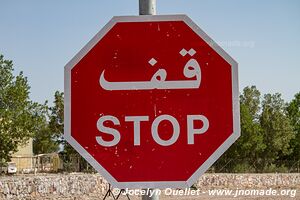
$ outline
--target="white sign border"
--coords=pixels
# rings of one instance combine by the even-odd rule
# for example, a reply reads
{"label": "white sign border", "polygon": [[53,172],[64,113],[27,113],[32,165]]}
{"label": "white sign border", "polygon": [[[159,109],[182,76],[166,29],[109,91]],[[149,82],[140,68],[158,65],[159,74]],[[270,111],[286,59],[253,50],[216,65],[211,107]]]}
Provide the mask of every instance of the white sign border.
{"label": "white sign border", "polygon": [[[76,149],[98,172],[112,184],[112,186],[120,189],[127,188],[166,188],[170,187],[175,188],[185,188],[189,187],[198,180],[198,179],[237,139],[240,135],[240,119],[239,96],[238,71],[238,63],[232,58],[186,15],[146,15],[142,16],[118,16],[114,17],[90,40],[66,65],[64,69],[64,124],[64,137],[72,147]],[[148,21],[183,21],[208,44],[224,59],[231,65],[232,74],[232,91],[233,123],[234,131],[231,135],[202,165],[187,181],[166,181],[144,182],[119,182],[104,168],[71,136],[71,70],[103,37],[117,22],[146,22]]]}

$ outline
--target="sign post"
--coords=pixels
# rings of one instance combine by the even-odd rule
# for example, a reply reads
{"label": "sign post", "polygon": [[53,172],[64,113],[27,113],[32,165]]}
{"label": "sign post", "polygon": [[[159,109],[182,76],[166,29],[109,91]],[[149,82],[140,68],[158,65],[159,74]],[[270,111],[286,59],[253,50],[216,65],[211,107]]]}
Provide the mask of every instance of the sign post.
{"label": "sign post", "polygon": [[139,15],[155,15],[156,13],[156,0],[139,0]]}
{"label": "sign post", "polygon": [[[240,123],[238,79],[238,64],[199,27],[187,15],[142,15],[138,16],[129,16],[113,17],[65,67],[65,124],[64,137],[113,187],[122,189],[167,188],[186,188],[191,186],[235,141],[240,136]],[[140,14],[155,13],[154,2],[140,0]]]}
{"label": "sign post", "polygon": [[[139,15],[155,15],[156,13],[156,0],[139,0]],[[142,196],[142,200],[159,200],[159,196],[155,191],[155,189],[150,189],[148,190],[154,191],[152,196],[148,195],[144,195]]]}

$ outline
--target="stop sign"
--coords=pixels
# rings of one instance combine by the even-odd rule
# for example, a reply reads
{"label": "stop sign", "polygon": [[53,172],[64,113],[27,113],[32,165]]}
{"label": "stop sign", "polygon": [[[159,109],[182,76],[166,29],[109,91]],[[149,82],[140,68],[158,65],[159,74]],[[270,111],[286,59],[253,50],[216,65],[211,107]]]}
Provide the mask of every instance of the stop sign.
{"label": "stop sign", "polygon": [[222,154],[240,136],[237,63],[194,23],[186,15],[144,16],[114,17],[65,67],[65,131],[64,136],[69,143],[102,175],[115,187],[122,188],[160,188],[171,187],[182,188],[191,186]]}

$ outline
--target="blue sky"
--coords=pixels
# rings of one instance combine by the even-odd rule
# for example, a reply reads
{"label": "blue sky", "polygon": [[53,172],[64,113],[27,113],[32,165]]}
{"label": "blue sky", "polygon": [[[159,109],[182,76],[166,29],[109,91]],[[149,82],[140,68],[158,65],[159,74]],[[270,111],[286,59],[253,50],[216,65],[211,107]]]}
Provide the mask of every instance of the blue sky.
{"label": "blue sky", "polygon": [[[157,14],[186,14],[191,18],[209,35],[225,49],[239,64],[239,76],[240,90],[249,85],[256,85],[262,93],[272,93],[280,92],[285,100],[290,101],[295,93],[300,92],[300,0],[253,0],[249,1],[231,0],[157,0]],[[51,0],[46,1],[32,0],[19,1],[15,0],[0,0],[1,9],[0,16],[0,53],[4,55],[6,59],[10,59],[14,61],[16,72],[23,71],[31,86],[31,99],[42,103],[47,99],[52,103],[55,90],[63,91],[63,67],[114,15],[138,15],[138,0],[91,0],[87,1],[71,0]]]}

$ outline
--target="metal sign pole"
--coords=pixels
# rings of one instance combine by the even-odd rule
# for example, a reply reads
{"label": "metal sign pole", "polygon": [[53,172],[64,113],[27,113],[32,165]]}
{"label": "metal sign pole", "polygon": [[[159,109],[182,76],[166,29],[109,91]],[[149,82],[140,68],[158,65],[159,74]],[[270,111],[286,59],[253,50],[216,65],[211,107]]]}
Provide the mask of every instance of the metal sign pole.
{"label": "metal sign pole", "polygon": [[139,0],[139,15],[156,15],[156,0]]}
{"label": "metal sign pole", "polygon": [[[156,0],[139,0],[139,15],[155,15],[156,13]],[[142,200],[159,200],[159,196],[157,192],[155,191],[158,189],[148,189],[149,192],[150,191],[151,191],[150,194],[142,196]],[[153,195],[149,195],[153,193]],[[148,191],[147,190],[147,189],[144,190]]]}

